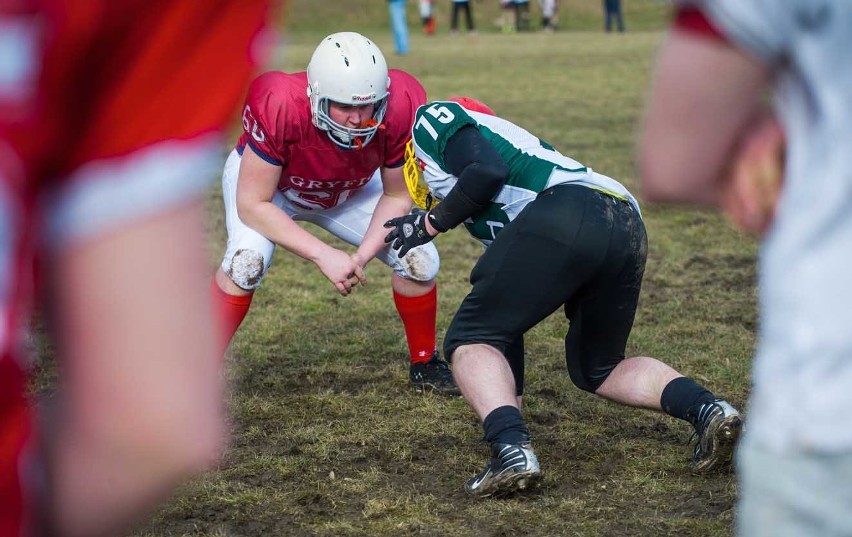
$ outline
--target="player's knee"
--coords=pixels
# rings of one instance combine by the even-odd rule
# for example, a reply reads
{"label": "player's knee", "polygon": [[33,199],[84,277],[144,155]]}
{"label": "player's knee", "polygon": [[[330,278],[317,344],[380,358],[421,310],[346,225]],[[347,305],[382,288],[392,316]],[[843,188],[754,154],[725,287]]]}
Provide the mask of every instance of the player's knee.
{"label": "player's knee", "polygon": [[463,354],[457,352],[460,347],[464,347],[472,344],[471,338],[470,338],[459,329],[458,324],[453,320],[445,333],[443,350],[445,359],[451,362],[457,354]]}
{"label": "player's knee", "polygon": [[568,370],[572,383],[577,387],[585,391],[592,393],[596,393],[598,389],[606,380],[618,362],[594,367],[569,367]]}
{"label": "player's knee", "polygon": [[247,290],[253,290],[258,287],[265,273],[265,264],[263,256],[259,252],[248,249],[240,249],[234,255],[231,260],[230,265],[225,272],[234,283],[241,288]]}
{"label": "player's knee", "polygon": [[402,271],[400,275],[407,279],[424,282],[432,280],[436,278],[440,267],[440,258],[436,248],[431,244],[427,244],[410,250],[404,257],[399,259]]}
{"label": "player's knee", "polygon": [[[451,343],[445,340],[445,344],[443,350],[444,354],[444,358],[450,363],[459,356],[464,354],[464,349],[465,345],[460,343]],[[459,351],[460,347],[463,350]]]}

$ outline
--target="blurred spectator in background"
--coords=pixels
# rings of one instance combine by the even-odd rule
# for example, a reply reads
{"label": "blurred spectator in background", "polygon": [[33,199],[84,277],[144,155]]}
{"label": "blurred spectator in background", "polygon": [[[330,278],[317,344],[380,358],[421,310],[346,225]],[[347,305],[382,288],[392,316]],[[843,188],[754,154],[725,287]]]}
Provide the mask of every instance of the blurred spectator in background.
{"label": "blurred spectator in background", "polygon": [[389,15],[391,27],[394,39],[395,51],[396,55],[407,55],[409,52],[409,34],[406,11],[407,0],[388,0]]}
{"label": "blurred spectator in background", "polygon": [[502,29],[503,33],[511,33],[528,30],[530,29],[530,11],[529,0],[501,0],[501,5],[503,9],[503,16],[501,20]]}
{"label": "blurred spectator in background", "polygon": [[540,0],[540,4],[542,13],[541,26],[543,31],[552,31],[556,30],[555,19],[558,5],[557,0]]}
{"label": "blurred spectator in background", "polygon": [[681,1],[673,27],[659,53],[639,149],[643,192],[648,199],[719,207],[743,229],[762,236],[759,268],[760,320],[758,344],[753,368],[749,423],[737,455],[739,490],[736,533],[743,537],[815,537],[852,535],[852,432],[846,412],[852,405],[852,284],[849,275],[852,258],[852,61],[849,54],[852,5],[848,0],[789,0],[781,3],[764,0]]}
{"label": "blurred spectator in background", "polygon": [[[264,22],[270,15],[268,1],[124,0],[19,0],[0,4],[0,318],[0,535],[5,537],[118,535],[124,533],[184,480],[214,464],[226,444],[224,384],[207,287],[202,277],[208,265],[203,206],[221,154],[223,132],[253,71],[265,60]],[[20,349],[37,301],[56,352],[58,378],[54,397],[37,409],[28,396],[32,360]]]}
{"label": "blurred spectator in background", "polygon": [[471,7],[469,0],[452,0],[452,4],[450,28],[451,33],[458,33],[458,20],[459,12],[462,11],[465,13],[465,18],[467,30],[469,34],[475,33],[475,29],[474,24]]}
{"label": "blurred spectator in background", "polygon": [[515,20],[515,26],[517,31],[527,31],[531,30],[530,5],[530,0],[514,0]]}
{"label": "blurred spectator in background", "polygon": [[514,9],[513,0],[499,0],[501,9],[501,15],[493,22],[500,28],[503,33],[515,33],[514,16]]}
{"label": "blurred spectator in background", "polygon": [[613,20],[615,21],[618,32],[624,32],[625,30],[623,19],[621,0],[603,0],[604,16],[604,27],[606,32],[611,32]]}
{"label": "blurred spectator in background", "polygon": [[426,35],[433,35],[436,27],[434,13],[433,14],[434,0],[419,0],[419,11],[423,27],[423,30]]}

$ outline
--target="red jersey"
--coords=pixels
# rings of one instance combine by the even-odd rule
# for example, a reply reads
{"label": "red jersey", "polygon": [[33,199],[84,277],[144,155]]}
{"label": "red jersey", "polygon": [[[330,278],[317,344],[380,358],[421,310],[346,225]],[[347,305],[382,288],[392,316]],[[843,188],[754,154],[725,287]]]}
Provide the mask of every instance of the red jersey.
{"label": "red jersey", "polygon": [[[270,0],[239,2],[228,0],[121,0],[11,0],[42,16],[15,17],[27,21],[24,31],[37,42],[32,43],[33,71],[39,74],[37,87],[24,103],[30,113],[10,132],[26,163],[39,162],[35,173],[50,177],[62,177],[82,164],[97,158],[119,156],[164,139],[186,139],[217,130],[235,112],[234,106],[245,90],[238,84],[251,76],[263,57],[250,57],[263,47],[248,47],[250,40],[261,39]],[[217,71],[222,75],[213,82],[209,73]],[[9,0],[0,0],[0,16],[4,14],[3,3]]]}
{"label": "red jersey", "polygon": [[[26,521],[32,513],[27,489],[33,486],[29,472],[33,461],[31,411],[27,395],[27,364],[20,351],[21,334],[35,292],[33,280],[35,247],[45,244],[46,222],[55,217],[54,207],[36,202],[51,193],[58,205],[69,199],[84,207],[89,200],[102,207],[111,194],[110,187],[127,183],[129,174],[153,200],[153,209],[162,208],[161,200],[187,189],[185,177],[150,182],[148,176],[159,175],[135,164],[127,171],[115,163],[171,141],[188,142],[173,151],[155,154],[158,172],[200,145],[209,146],[209,135],[220,135],[227,121],[235,117],[245,85],[263,60],[264,29],[272,0],[0,0],[0,56],[8,60],[0,63],[0,536],[19,537],[32,531]],[[72,213],[69,223],[102,230],[110,228],[92,210],[88,214]]]}
{"label": "red jersey", "polygon": [[425,90],[415,78],[406,72],[392,69],[388,71],[391,82],[387,111],[381,126],[372,140],[361,149],[343,149],[329,140],[327,133],[313,125],[310,102],[306,92],[308,85],[306,72],[291,74],[280,72],[268,72],[257,78],[250,86],[243,111],[243,132],[235,148],[241,153],[248,144],[262,158],[268,162],[282,167],[279,189],[289,200],[300,207],[312,209],[328,209],[344,201],[356,190],[364,186],[379,167],[400,167],[404,159],[405,144],[409,138],[416,109],[427,101]]}
{"label": "red jersey", "polygon": [[706,36],[706,37],[722,41],[727,41],[727,39],[705,15],[700,9],[694,6],[684,6],[682,5],[677,7],[673,23],[673,27],[684,31]]}

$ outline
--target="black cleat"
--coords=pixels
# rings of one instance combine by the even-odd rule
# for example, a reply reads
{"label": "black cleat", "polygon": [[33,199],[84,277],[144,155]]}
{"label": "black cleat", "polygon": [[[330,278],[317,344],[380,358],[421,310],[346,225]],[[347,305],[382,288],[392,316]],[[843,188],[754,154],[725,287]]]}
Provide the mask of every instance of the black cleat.
{"label": "black cleat", "polygon": [[490,458],[482,472],[467,481],[465,485],[465,491],[470,494],[483,497],[508,494],[523,490],[533,486],[541,479],[541,471],[538,460],[529,443],[520,444],[492,443],[490,449]]}
{"label": "black cleat", "polygon": [[461,393],[459,389],[453,380],[452,373],[447,362],[441,359],[438,351],[435,351],[427,362],[411,364],[409,374],[410,382],[418,392],[433,391],[445,395],[459,396]]}
{"label": "black cleat", "polygon": [[704,474],[722,462],[730,461],[734,448],[742,427],[742,420],[738,411],[727,402],[721,399],[700,406],[697,414],[695,435],[697,439],[690,467],[693,474]]}

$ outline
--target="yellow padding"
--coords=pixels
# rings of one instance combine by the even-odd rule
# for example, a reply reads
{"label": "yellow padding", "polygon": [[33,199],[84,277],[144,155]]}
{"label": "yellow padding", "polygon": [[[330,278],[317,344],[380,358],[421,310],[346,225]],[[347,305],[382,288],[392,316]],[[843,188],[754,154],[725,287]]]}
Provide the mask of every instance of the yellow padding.
{"label": "yellow padding", "polygon": [[438,203],[432,196],[426,183],[423,178],[422,168],[419,161],[416,157],[414,152],[412,139],[406,143],[405,156],[405,162],[403,166],[403,172],[407,188],[411,198],[419,208],[428,210]]}

